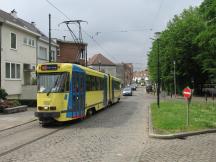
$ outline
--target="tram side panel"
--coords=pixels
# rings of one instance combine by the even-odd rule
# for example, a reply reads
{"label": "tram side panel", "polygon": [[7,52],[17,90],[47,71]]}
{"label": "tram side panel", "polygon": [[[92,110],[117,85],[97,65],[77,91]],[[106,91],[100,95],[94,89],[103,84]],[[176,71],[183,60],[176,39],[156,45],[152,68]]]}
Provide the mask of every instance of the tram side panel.
{"label": "tram side panel", "polygon": [[106,103],[105,103],[106,101],[104,97],[106,96],[104,92],[105,86],[105,79],[103,75],[102,76],[90,74],[87,74],[86,77],[86,111],[91,108],[95,108],[96,111],[101,109],[105,107]]}
{"label": "tram side panel", "polygon": [[111,81],[112,79],[111,83],[112,87],[111,86],[112,90],[112,103],[115,103],[119,101],[120,99],[121,92],[120,87],[120,83],[121,85],[120,81],[113,77],[112,77]]}

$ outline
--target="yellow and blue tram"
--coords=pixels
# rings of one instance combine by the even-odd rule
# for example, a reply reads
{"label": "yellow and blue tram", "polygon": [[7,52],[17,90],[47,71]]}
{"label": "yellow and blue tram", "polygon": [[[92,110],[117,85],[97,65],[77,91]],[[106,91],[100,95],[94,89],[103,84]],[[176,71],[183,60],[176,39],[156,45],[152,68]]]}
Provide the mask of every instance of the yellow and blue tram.
{"label": "yellow and blue tram", "polygon": [[120,87],[120,81],[119,79],[108,74],[96,71],[92,69],[75,64],[65,63],[50,63],[46,64],[39,64],[37,67],[37,82],[38,86],[37,97],[37,110],[34,115],[39,118],[39,119],[42,124],[46,124],[55,121],[59,121],[59,122],[72,120],[85,117],[92,114],[97,111],[115,103],[119,101],[121,92]]}

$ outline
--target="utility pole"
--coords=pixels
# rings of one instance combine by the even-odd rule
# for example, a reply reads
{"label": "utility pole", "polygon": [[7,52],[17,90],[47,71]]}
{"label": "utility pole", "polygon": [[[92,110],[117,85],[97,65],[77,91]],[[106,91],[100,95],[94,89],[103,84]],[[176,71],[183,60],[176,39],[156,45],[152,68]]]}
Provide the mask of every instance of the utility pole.
{"label": "utility pole", "polygon": [[157,40],[158,48],[157,63],[157,103],[159,109],[160,107],[160,38],[159,38],[161,33],[160,32],[156,32],[155,35]]}
{"label": "utility pole", "polygon": [[159,32],[155,32],[155,35],[156,39],[150,38],[151,39],[154,41],[157,41],[157,47],[158,45],[157,49],[158,47],[157,51],[158,49],[157,54],[157,105],[159,109],[160,107],[160,40],[159,38],[161,33]]}
{"label": "utility pole", "polygon": [[99,66],[99,73],[100,71],[101,61],[100,63],[100,60],[98,64]]}
{"label": "utility pole", "polygon": [[51,14],[49,14],[49,62],[51,62],[51,53],[52,55],[51,48]]}
{"label": "utility pole", "polygon": [[2,58],[1,59],[2,52],[1,54],[2,48],[2,22],[0,22],[0,89],[1,87],[1,68],[2,70],[1,66],[1,62]]}
{"label": "utility pole", "polygon": [[84,47],[86,48],[85,53],[85,66],[87,67],[88,66],[87,55],[87,45]]}
{"label": "utility pole", "polygon": [[176,97],[176,77],[175,64],[176,64],[175,60],[173,61],[174,67],[174,89],[175,99]]}
{"label": "utility pole", "polygon": [[159,42],[159,38],[157,39],[158,45],[158,49],[157,64],[157,80],[158,84],[157,89],[157,103],[159,109],[160,107],[160,57],[159,56],[160,52],[159,47],[160,49]]}
{"label": "utility pole", "polygon": [[[85,45],[83,42],[82,33],[81,23],[84,22],[88,23],[86,22],[88,21],[78,20],[70,20],[68,21],[64,21],[61,23],[59,25],[63,23],[66,24],[67,27],[70,32],[71,35],[73,40],[74,40],[74,42],[76,45],[79,52],[77,56],[76,57],[76,61],[75,61],[76,63],[79,62],[81,56],[84,57],[82,56],[86,55],[86,58],[87,60],[87,48],[83,47],[85,48],[83,49],[82,45],[86,46]],[[77,38],[77,34],[74,33],[74,32],[69,25],[71,24],[78,24],[79,34],[78,32],[78,36]],[[87,61],[86,59],[85,61],[85,65],[87,66]]]}

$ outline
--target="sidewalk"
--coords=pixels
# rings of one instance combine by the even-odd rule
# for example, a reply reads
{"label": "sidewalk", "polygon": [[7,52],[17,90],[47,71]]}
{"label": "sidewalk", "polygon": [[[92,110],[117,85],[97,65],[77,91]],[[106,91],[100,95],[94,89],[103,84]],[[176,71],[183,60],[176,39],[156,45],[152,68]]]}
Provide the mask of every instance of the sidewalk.
{"label": "sidewalk", "polygon": [[28,108],[27,111],[23,112],[16,113],[10,114],[4,114],[0,113],[0,131],[5,129],[19,125],[33,120],[37,119],[34,115],[34,113],[36,109],[37,108]]}

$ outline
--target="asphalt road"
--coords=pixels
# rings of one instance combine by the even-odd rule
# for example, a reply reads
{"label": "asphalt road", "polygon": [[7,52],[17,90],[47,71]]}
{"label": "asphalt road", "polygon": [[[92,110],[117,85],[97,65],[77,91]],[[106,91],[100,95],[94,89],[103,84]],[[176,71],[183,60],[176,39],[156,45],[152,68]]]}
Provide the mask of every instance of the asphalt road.
{"label": "asphalt road", "polygon": [[[28,162],[32,161],[57,162],[63,161],[70,162],[130,162],[160,161],[163,162],[168,161],[172,162],[177,161],[195,161],[193,162],[202,161],[216,161],[216,135],[215,133],[190,137],[185,139],[165,140],[152,139],[148,137],[148,113],[147,108],[150,102],[154,101],[156,97],[145,94],[145,93],[143,88],[139,88],[134,94],[134,96],[122,97],[121,102],[109,108],[108,108],[85,120],[73,123],[65,128],[65,125],[52,128],[42,128],[36,123],[34,123],[30,126],[23,127],[22,130],[17,130],[13,133],[8,133],[9,135],[0,134],[0,143],[4,143],[4,147],[0,147],[0,161],[5,161],[9,162],[14,161]],[[7,148],[9,151],[4,154]]]}

